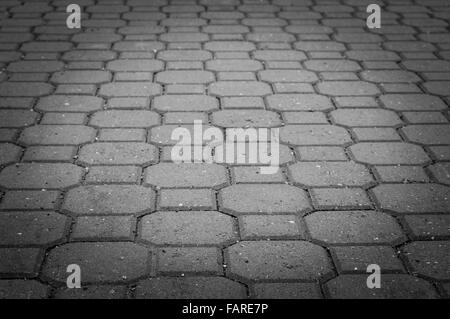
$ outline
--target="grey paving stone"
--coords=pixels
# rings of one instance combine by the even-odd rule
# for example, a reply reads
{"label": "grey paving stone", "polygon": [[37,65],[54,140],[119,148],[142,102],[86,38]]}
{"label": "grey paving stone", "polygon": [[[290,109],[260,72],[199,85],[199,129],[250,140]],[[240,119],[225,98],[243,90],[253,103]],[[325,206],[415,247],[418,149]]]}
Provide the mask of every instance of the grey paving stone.
{"label": "grey paving stone", "polygon": [[241,238],[244,240],[267,239],[294,239],[305,238],[305,232],[306,230],[303,224],[299,221],[295,215],[275,215],[271,216],[259,215],[247,215],[239,218],[239,226]]}
{"label": "grey paving stone", "polygon": [[115,165],[119,164],[128,165],[146,165],[157,162],[158,157],[157,148],[154,146],[146,143],[134,142],[116,142],[112,143],[96,143],[84,145],[79,152],[78,161],[90,165]]}
{"label": "grey paving stone", "polygon": [[112,282],[125,282],[137,279],[144,276],[149,273],[150,254],[148,249],[134,243],[119,242],[115,243],[108,242],[102,243],[71,243],[56,247],[50,250],[43,267],[43,275],[46,277],[56,281],[66,283],[67,275],[66,269],[68,264],[78,264],[83,271],[83,283],[89,283]]}
{"label": "grey paving stone", "polygon": [[344,145],[349,143],[352,141],[350,135],[344,128],[332,125],[288,125],[280,129],[280,141],[292,145],[306,145],[329,146]]}
{"label": "grey paving stone", "polygon": [[10,277],[31,278],[36,277],[38,273],[41,263],[42,263],[43,251],[37,248],[0,248],[0,273],[4,276]]}
{"label": "grey paving stone", "polygon": [[437,180],[441,183],[449,185],[450,183],[450,167],[449,163],[436,163],[428,168],[432,173],[436,180]]}
{"label": "grey paving stone", "polygon": [[135,110],[131,111],[113,110],[109,111],[104,111],[96,112],[91,118],[88,125],[99,127],[119,127],[124,128],[129,127],[133,128],[138,127],[144,127],[146,128],[160,124],[160,116],[156,112]]}
{"label": "grey paving stone", "polygon": [[381,208],[399,213],[443,213],[448,211],[450,198],[448,197],[449,191],[449,187],[437,184],[384,184],[376,187],[372,190],[374,195],[379,203]]}
{"label": "grey paving stone", "polygon": [[6,188],[18,189],[22,188],[37,189],[56,189],[69,187],[78,184],[81,180],[84,170],[80,167],[71,164],[53,163],[45,163],[39,164],[35,163],[19,164],[20,165],[9,166],[2,170],[0,174],[0,185]]}
{"label": "grey paving stone", "polygon": [[19,141],[27,145],[79,145],[90,141],[95,138],[96,132],[94,128],[82,125],[37,125],[26,128],[19,137]]}
{"label": "grey paving stone", "polygon": [[146,82],[121,82],[119,83],[109,83],[101,85],[100,89],[98,93],[100,96],[111,97],[145,97],[157,95],[161,93],[161,86],[158,84]]}
{"label": "grey paving stone", "polygon": [[180,164],[172,163],[161,163],[148,167],[145,171],[144,183],[147,185],[170,188],[177,187],[195,187],[220,188],[228,183],[227,173],[225,167],[214,164],[194,164],[184,163]]}
{"label": "grey paving stone", "polygon": [[450,125],[409,125],[400,129],[409,141],[421,144],[432,145],[448,144],[448,138],[450,135]]}
{"label": "grey paving stone", "polygon": [[38,117],[37,113],[32,111],[16,110],[0,110],[0,125],[2,128],[30,126],[36,121]]}
{"label": "grey paving stone", "polygon": [[61,209],[79,215],[140,215],[154,211],[155,206],[155,193],[152,189],[136,185],[94,185],[90,186],[82,186],[71,189],[66,195]]}
{"label": "grey paving stone", "polygon": [[88,184],[119,183],[137,183],[140,178],[142,169],[137,166],[94,166],[90,167],[88,173],[85,178],[85,182]]}
{"label": "grey paving stone", "polygon": [[316,209],[324,210],[341,209],[362,209],[371,208],[372,204],[369,198],[364,190],[360,188],[315,188],[310,190],[310,192],[313,204]]}
{"label": "grey paving stone", "polygon": [[421,241],[417,241],[405,245],[403,249],[405,255],[414,273],[417,273],[423,276],[437,280],[448,280],[450,276],[449,260],[447,254],[450,244],[446,241],[437,241],[431,242]]}
{"label": "grey paving stone", "polygon": [[49,288],[45,285],[37,281],[33,280],[17,280],[12,279],[8,280],[0,280],[0,298],[5,299],[44,299],[48,297],[49,292]]}
{"label": "grey paving stone", "polygon": [[215,194],[211,190],[207,189],[161,189],[159,196],[159,201],[158,206],[160,210],[216,210],[216,205]]}
{"label": "grey paving stone", "polygon": [[333,109],[333,105],[331,101],[328,97],[322,95],[312,94],[277,94],[266,97],[268,107],[275,110],[284,111],[325,111]]}
{"label": "grey paving stone", "polygon": [[413,164],[417,165],[424,164],[430,161],[430,159],[423,149],[423,148],[417,145],[406,143],[358,143],[351,146],[349,149],[357,161],[375,165],[390,165]]}
{"label": "grey paving stone", "polygon": [[381,102],[388,108],[398,111],[405,111],[409,110],[414,111],[421,111],[444,110],[447,108],[444,102],[438,97],[430,95],[422,94],[388,94],[382,95],[380,97]]}
{"label": "grey paving stone", "polygon": [[53,244],[64,239],[68,225],[68,218],[62,215],[50,211],[46,212],[42,211],[43,212],[2,212],[0,216],[0,225],[1,233],[0,238],[2,245],[11,246],[39,245],[40,246]]}
{"label": "grey paving stone", "polygon": [[343,246],[339,247],[332,247],[331,252],[340,273],[367,273],[367,269],[369,265],[376,264],[380,266],[381,273],[398,272],[404,272],[404,268],[401,261],[398,257],[398,255],[395,250],[387,246]]}
{"label": "grey paving stone", "polygon": [[375,126],[379,127],[388,126],[397,126],[403,123],[395,112],[386,110],[378,109],[339,109],[331,112],[331,116],[335,123],[338,124],[350,127],[366,127]]}
{"label": "grey paving stone", "polygon": [[214,110],[219,108],[218,101],[214,98],[209,96],[203,95],[186,95],[167,95],[159,96],[154,98],[152,104],[152,109],[160,111],[198,111],[205,112]]}
{"label": "grey paving stone", "polygon": [[410,231],[410,236],[416,239],[429,239],[433,240],[440,237],[445,237],[449,236],[450,232],[450,215],[432,215],[428,214],[426,215],[405,215],[404,221]]}
{"label": "grey paving stone", "polygon": [[312,238],[326,245],[351,243],[358,244],[389,244],[393,245],[398,244],[404,241],[405,237],[400,227],[394,218],[384,213],[373,211],[323,211],[314,213],[305,217],[306,224]]}
{"label": "grey paving stone", "polygon": [[363,165],[352,162],[305,162],[303,163],[297,163],[289,166],[288,173],[292,181],[300,185],[304,185],[308,187],[315,186],[368,186],[373,180],[367,168]]}
{"label": "grey paving stone", "polygon": [[244,128],[253,127],[274,127],[281,126],[281,121],[278,114],[274,112],[258,110],[224,110],[222,111],[214,112],[211,117],[212,121],[212,124],[222,127],[226,127],[233,128],[240,127]]}
{"label": "grey paving stone", "polygon": [[159,274],[181,274],[198,273],[216,275],[220,275],[223,271],[221,261],[221,253],[218,248],[208,247],[187,247],[183,248],[175,247],[165,247],[158,250],[158,264],[157,269]]}
{"label": "grey paving stone", "polygon": [[311,243],[303,241],[255,241],[257,242],[244,241],[229,247],[225,251],[228,275],[246,280],[313,280],[330,276],[332,272],[331,265],[325,250],[321,247]]}
{"label": "grey paving stone", "polygon": [[8,143],[3,143],[1,144],[0,145],[0,164],[1,166],[10,164],[15,162],[18,161],[22,153],[22,148],[16,145]]}
{"label": "grey paving stone", "polygon": [[258,283],[254,284],[251,290],[251,297],[258,299],[321,299],[322,295],[319,288],[316,284],[312,283]]}
{"label": "grey paving stone", "polygon": [[229,186],[219,191],[219,203],[221,210],[234,215],[248,214],[253,213],[276,214],[303,213],[308,212],[311,208],[306,192],[298,188],[289,185],[281,184],[265,184],[251,185],[240,184]]}
{"label": "grey paving stone", "polygon": [[80,289],[63,288],[56,290],[54,298],[57,299],[124,299],[126,296],[126,286],[100,286],[96,285],[94,286],[90,285],[92,286],[87,286]]}
{"label": "grey paving stone", "polygon": [[270,83],[281,82],[305,82],[309,83],[314,82],[318,80],[317,76],[313,72],[302,70],[266,70],[258,72],[259,76],[262,81],[266,81]]}
{"label": "grey paving stone", "polygon": [[269,85],[265,83],[256,81],[219,81],[213,83],[209,85],[209,91],[211,95],[216,96],[222,97],[233,96],[264,96],[273,93]]}
{"label": "grey paving stone", "polygon": [[86,240],[91,241],[99,240],[122,241],[134,240],[134,237],[136,224],[132,216],[81,216],[76,219],[76,222],[72,229],[71,238],[75,240]]}
{"label": "grey paving stone", "polygon": [[373,84],[368,82],[360,81],[327,81],[325,82],[321,82],[317,84],[318,91],[323,94],[334,96],[356,96],[375,95],[380,93],[379,89]]}
{"label": "grey paving stone", "polygon": [[204,245],[214,246],[225,245],[236,241],[238,235],[231,217],[221,213],[212,211],[198,211],[182,212],[169,211],[165,212],[159,212],[145,216],[141,219],[139,233],[139,238],[143,241],[158,245],[183,245],[206,246]]}
{"label": "grey paving stone", "polygon": [[423,279],[404,274],[389,275],[387,274],[382,276],[382,284],[380,289],[370,289],[366,287],[367,275],[342,275],[330,281],[326,285],[327,291],[331,298],[336,299],[422,299],[433,299],[438,298],[437,292],[432,284]]}
{"label": "grey paving stone", "polygon": [[136,288],[136,297],[139,299],[200,299],[238,299],[246,297],[245,287],[241,284],[222,277],[199,277],[176,278],[163,277],[159,278],[153,278],[141,281]]}
{"label": "grey paving stone", "polygon": [[65,95],[50,95],[52,96],[43,97],[39,99],[36,109],[41,111],[48,112],[89,112],[99,110],[101,109],[104,101],[100,98],[92,96]]}

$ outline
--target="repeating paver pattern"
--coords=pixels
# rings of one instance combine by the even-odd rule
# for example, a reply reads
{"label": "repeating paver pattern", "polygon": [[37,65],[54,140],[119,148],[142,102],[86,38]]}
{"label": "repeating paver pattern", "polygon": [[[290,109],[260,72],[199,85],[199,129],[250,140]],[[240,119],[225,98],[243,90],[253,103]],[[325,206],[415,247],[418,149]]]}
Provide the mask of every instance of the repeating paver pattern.
{"label": "repeating paver pattern", "polygon": [[[157,0],[76,1],[82,8],[82,29],[67,29],[66,0],[15,0],[1,2],[0,51],[0,298],[450,298],[449,280],[450,206],[450,18],[448,1],[404,0],[382,0],[382,29],[366,29],[366,1],[344,0]],[[257,165],[190,163],[179,164],[171,162],[172,130],[181,126],[191,130],[195,120],[203,120],[203,128],[280,128],[280,169],[273,175],[260,174]],[[65,289],[66,266],[75,263],[82,267],[84,289]],[[379,263],[382,271],[382,290],[366,288],[366,266]]]}

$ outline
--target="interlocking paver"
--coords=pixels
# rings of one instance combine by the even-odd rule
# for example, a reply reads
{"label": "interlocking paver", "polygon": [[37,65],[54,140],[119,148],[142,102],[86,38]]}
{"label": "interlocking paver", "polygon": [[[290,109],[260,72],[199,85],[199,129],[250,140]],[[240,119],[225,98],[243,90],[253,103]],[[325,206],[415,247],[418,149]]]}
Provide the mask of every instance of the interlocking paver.
{"label": "interlocking paver", "polygon": [[42,272],[44,276],[53,280],[66,283],[67,275],[66,269],[68,264],[78,264],[83,271],[83,282],[88,283],[113,282],[125,282],[142,277],[149,273],[150,253],[149,249],[134,243],[124,242],[111,243],[113,242],[98,243],[70,243],[53,248],[49,253],[44,264]]}
{"label": "interlocking paver", "polygon": [[[89,299],[144,298],[449,298],[448,279],[450,120],[450,42],[447,30],[450,21],[442,1],[399,3],[389,0],[382,4],[382,28],[366,30],[367,3],[354,0],[303,1],[285,0],[177,0],[77,1],[82,9],[81,30],[67,28],[66,0],[31,1],[4,0],[0,5],[3,16],[0,38],[0,235],[0,297]],[[280,129],[279,170],[265,175],[249,154],[257,144],[233,142],[234,156],[220,158],[219,148],[214,147],[214,163],[175,163],[171,157],[176,144],[187,144],[188,139],[171,139],[175,128],[186,128],[194,138],[194,122],[202,121],[202,130],[235,128]],[[68,263],[81,264],[83,289],[69,289],[64,286]],[[367,264],[381,265],[381,289],[367,289]],[[195,152],[210,141],[195,141]]]}
{"label": "interlocking paver", "polygon": [[255,213],[264,213],[268,214],[279,213],[304,213],[310,210],[311,207],[305,191],[292,186],[283,184],[275,185],[272,184],[268,185],[264,184],[252,185],[238,184],[222,189],[219,194],[219,200],[221,209],[231,214],[235,215]]}
{"label": "interlocking paver", "polygon": [[402,274],[392,275],[385,273],[383,283],[380,289],[369,289],[366,283],[367,279],[367,275],[342,275],[330,281],[326,284],[326,288],[331,298],[340,299],[433,299],[438,298],[437,292],[432,284],[423,279],[408,275]]}
{"label": "interlocking paver", "polygon": [[167,212],[159,212],[142,217],[139,237],[144,241],[159,245],[208,245],[212,246],[223,245],[237,240],[237,232],[235,228],[233,219],[229,216],[217,212],[209,211],[202,211],[180,212],[169,211]]}
{"label": "interlocking paver", "polygon": [[65,197],[64,202],[62,206],[63,210],[79,215],[119,215],[132,214],[139,215],[153,211],[155,207],[155,192],[149,188],[136,185],[95,185],[91,186],[81,186],[70,190]]}
{"label": "interlocking paver", "polygon": [[231,246],[225,250],[228,275],[235,276],[249,280],[280,280],[295,279],[312,280],[326,277],[331,275],[331,265],[325,250],[321,247],[311,243],[303,241],[244,241]]}

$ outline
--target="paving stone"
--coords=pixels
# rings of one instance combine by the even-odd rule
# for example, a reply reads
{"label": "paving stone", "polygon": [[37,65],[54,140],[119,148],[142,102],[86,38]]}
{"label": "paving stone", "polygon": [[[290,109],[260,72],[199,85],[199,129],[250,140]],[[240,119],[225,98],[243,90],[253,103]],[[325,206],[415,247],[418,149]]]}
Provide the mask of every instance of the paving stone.
{"label": "paving stone", "polygon": [[145,127],[145,128],[157,125],[160,123],[160,118],[158,114],[154,112],[148,111],[137,111],[139,110],[127,111],[114,110],[112,111],[104,111],[96,112],[91,118],[89,124],[93,126],[102,127]]}
{"label": "paving stone", "polygon": [[212,71],[257,71],[263,69],[263,65],[259,62],[254,60],[246,59],[248,60],[240,59],[217,59],[213,60],[207,61],[205,65],[205,69]]}
{"label": "paving stone", "polygon": [[193,245],[197,246],[202,245],[223,245],[237,241],[237,232],[234,225],[233,219],[229,216],[217,212],[209,211],[169,212],[159,212],[149,215],[143,217],[140,224],[139,238],[147,242],[158,245]]}
{"label": "paving stone", "polygon": [[281,126],[281,121],[277,113],[268,111],[250,110],[225,110],[212,113],[212,124],[222,127],[234,128],[239,127],[247,128],[250,127],[274,127]]}
{"label": "paving stone", "polygon": [[62,125],[67,124],[80,125],[84,124],[86,117],[86,115],[81,113],[47,113],[40,119],[40,124],[46,125],[49,124],[49,125],[53,124],[55,125],[60,124]]}
{"label": "paving stone", "polygon": [[70,187],[79,183],[83,174],[84,170],[80,167],[71,164],[53,163],[55,164],[43,163],[41,164],[29,163],[5,167],[0,174],[0,185],[6,188],[19,188],[42,189],[53,189]]}
{"label": "paving stone", "polygon": [[228,183],[227,172],[225,167],[216,164],[184,163],[180,164],[172,163],[160,163],[149,167],[145,171],[145,178],[144,183],[147,185],[152,185],[158,187],[172,188],[177,187],[193,187],[197,188],[201,187],[210,188],[220,188]]}
{"label": "paving stone", "polygon": [[447,108],[444,102],[439,98],[435,96],[423,94],[388,94],[380,96],[380,101],[384,104],[386,108],[392,109],[398,111],[405,111],[409,110],[414,111],[421,111],[444,110]]}
{"label": "paving stone", "polygon": [[137,183],[140,178],[141,174],[141,168],[136,166],[95,166],[88,169],[88,173],[85,178],[85,182],[89,184],[115,183]]}
{"label": "paving stone", "polygon": [[241,238],[244,240],[267,239],[296,239],[305,238],[305,228],[295,215],[276,215],[272,216],[256,215],[247,215],[239,218],[239,226]]}
{"label": "paving stone", "polygon": [[389,127],[380,127],[382,128],[374,127],[366,127],[362,128],[355,128],[352,130],[356,140],[359,142],[397,142],[402,141],[401,136],[397,133],[396,129]]}
{"label": "paving stone", "polygon": [[208,116],[206,113],[202,112],[168,112],[164,114],[164,123],[167,124],[194,124],[194,121],[197,121],[208,122]]}
{"label": "paving stone", "polygon": [[113,61],[107,62],[106,69],[116,72],[123,71],[130,72],[139,71],[152,72],[159,71],[163,70],[164,66],[163,62],[158,60],[150,60],[136,59],[130,60],[122,59],[118,59]]}
{"label": "paving stone", "polygon": [[347,161],[348,158],[343,148],[335,146],[314,146],[310,147],[306,146],[307,147],[297,147],[296,150],[300,157],[301,161]]}
{"label": "paving stone", "polygon": [[212,59],[212,55],[211,52],[203,50],[167,50],[158,52],[157,58],[164,61],[204,61]]}
{"label": "paving stone", "polygon": [[51,212],[2,212],[0,215],[0,226],[1,234],[0,236],[2,245],[9,246],[39,245],[39,246],[52,244],[62,240],[64,238],[68,224],[68,218],[62,215]]}
{"label": "paving stone", "polygon": [[5,128],[16,128],[28,126],[32,125],[37,119],[38,115],[36,112],[28,110],[0,110],[0,127]]}
{"label": "paving stone", "polygon": [[7,143],[3,143],[1,144],[0,145],[0,166],[6,165],[19,161],[20,155],[21,157],[22,150],[21,148],[13,144]]}
{"label": "paving stone", "polygon": [[197,111],[206,112],[214,110],[219,108],[218,101],[214,98],[209,96],[203,95],[186,95],[166,95],[155,97],[152,103],[152,109],[160,111]]}
{"label": "paving stone", "polygon": [[20,136],[19,141],[22,143],[29,145],[79,145],[90,141],[94,139],[97,131],[91,127],[80,125],[36,125],[25,129]]}
{"label": "paving stone", "polygon": [[352,243],[353,244],[386,244],[395,245],[404,241],[405,237],[400,227],[394,218],[384,213],[373,211],[323,211],[314,213],[305,217],[305,221],[310,234],[313,239],[327,245]]}
{"label": "paving stone", "polygon": [[256,49],[254,43],[250,42],[240,41],[213,41],[209,42],[207,42],[204,46],[205,50],[214,51],[212,52],[219,51],[251,51]]}
{"label": "paving stone", "polygon": [[409,83],[420,82],[421,80],[415,73],[406,71],[388,70],[369,70],[361,72],[361,77],[365,80],[370,82],[374,82],[378,83],[403,82]]}
{"label": "paving stone", "polygon": [[350,127],[376,126],[380,127],[385,126],[395,126],[400,125],[403,123],[395,112],[386,110],[378,109],[338,109],[330,113],[332,118],[336,124],[338,124]]}
{"label": "paving stone", "polygon": [[399,259],[395,250],[387,246],[351,246],[345,247],[332,247],[331,252],[340,273],[366,273],[368,266],[372,264],[378,264],[382,273],[389,272],[404,272],[404,268],[400,259]]}
{"label": "paving stone", "polygon": [[82,285],[81,289],[62,288],[56,291],[54,298],[57,299],[124,299],[126,295],[126,286],[89,286],[83,287]]}
{"label": "paving stone", "polygon": [[425,88],[430,94],[434,94],[442,96],[447,96],[449,91],[450,85],[450,81],[433,81],[431,82],[427,82],[423,84]]}
{"label": "paving stone", "polygon": [[79,215],[141,215],[153,211],[155,206],[155,192],[149,188],[136,185],[93,185],[91,186],[81,186],[70,190],[65,197],[62,208],[66,211]]}
{"label": "paving stone", "polygon": [[64,71],[53,73],[53,74],[50,80],[54,83],[61,84],[70,83],[79,84],[77,83],[84,84],[90,84],[88,83],[96,84],[108,82],[111,80],[111,74],[106,71],[93,71]]}
{"label": "paving stone", "polygon": [[446,215],[405,215],[404,221],[410,231],[411,235],[409,235],[415,239],[421,240],[428,239],[435,240],[436,238],[449,236],[450,232],[450,216]]}
{"label": "paving stone", "polygon": [[5,210],[28,210],[32,209],[37,210],[51,210],[55,208],[57,200],[58,200],[59,192],[55,191],[23,191],[20,190],[16,191],[7,191],[4,195],[0,204],[0,209]]}
{"label": "paving stone", "polygon": [[280,141],[292,145],[319,145],[323,146],[332,145],[344,145],[351,142],[350,136],[344,128],[331,125],[288,125],[280,129]]}
{"label": "paving stone", "polygon": [[322,60],[316,59],[318,60],[309,60],[304,63],[307,69],[314,71],[335,71],[333,72],[342,71],[357,71],[361,69],[359,65],[355,61],[341,60]]}
{"label": "paving stone", "polygon": [[303,241],[262,241],[254,242],[244,241],[229,247],[225,251],[227,266],[227,272],[229,276],[240,278],[247,280],[291,280],[295,279],[308,280],[313,280],[330,276],[332,271],[331,265],[325,250],[321,247],[311,243]]}
{"label": "paving stone", "polygon": [[357,161],[375,165],[390,165],[413,164],[417,165],[424,164],[430,161],[430,159],[423,149],[417,145],[406,143],[358,143],[351,146],[349,149]]}
{"label": "paving stone", "polygon": [[251,292],[251,297],[258,299],[318,299],[322,298],[322,296],[319,288],[316,284],[312,283],[259,283],[253,285]]}
{"label": "paving stone", "polygon": [[379,177],[383,182],[395,182],[399,183],[414,182],[429,182],[429,178],[423,168],[419,166],[401,166],[398,165],[394,166],[376,166],[375,171]]}
{"label": "paving stone", "polygon": [[284,111],[325,111],[329,110],[333,108],[333,104],[329,98],[321,95],[311,94],[276,94],[267,97],[268,107],[275,110]]}
{"label": "paving stone", "polygon": [[308,83],[314,82],[318,80],[317,76],[313,72],[302,70],[265,70],[258,73],[261,80],[266,81],[270,83],[281,82],[310,82]]}
{"label": "paving stone", "polygon": [[4,276],[14,277],[29,278],[36,277],[38,273],[39,268],[42,261],[43,252],[37,248],[0,248],[0,273]]}
{"label": "paving stone", "polygon": [[387,184],[385,185],[379,185],[372,190],[374,195],[379,203],[381,208],[399,213],[442,213],[447,212],[450,203],[449,192],[449,187],[436,184],[393,184],[391,185]]}
{"label": "paving stone", "polygon": [[280,170],[273,174],[261,174],[259,167],[243,166],[238,167],[232,167],[232,177],[235,183],[285,183],[286,179]]}
{"label": "paving stone", "polygon": [[205,189],[164,189],[160,191],[159,204],[159,209],[164,210],[212,210],[216,209],[216,205],[215,194],[209,190]]}
{"label": "paving stone", "polygon": [[48,297],[49,290],[47,286],[37,281],[31,280],[0,280],[0,299],[44,299]]}
{"label": "paving stone", "polygon": [[450,248],[450,244],[446,241],[435,241],[431,242],[425,241],[418,241],[407,244],[403,248],[404,254],[408,260],[413,272],[436,280],[448,280],[450,276],[450,263],[447,254]]}
{"label": "paving stone", "polygon": [[209,85],[209,91],[211,95],[216,96],[222,97],[231,96],[264,96],[273,93],[269,85],[265,83],[254,81],[219,81],[213,83]]}
{"label": "paving stone", "polygon": [[102,84],[98,93],[100,96],[111,97],[145,97],[157,95],[161,93],[161,86],[158,84],[146,82],[118,82],[114,83]]}
{"label": "paving stone", "polygon": [[77,218],[70,237],[75,240],[97,240],[124,241],[133,240],[135,231],[136,224],[131,216],[82,216]]}
{"label": "paving stone", "polygon": [[313,204],[316,209],[324,210],[339,209],[360,209],[371,208],[372,206],[369,198],[364,190],[359,188],[315,188],[309,191],[312,198]]}
{"label": "paving stone", "polygon": [[281,184],[277,185],[269,184],[250,185],[240,184],[222,189],[219,194],[219,199],[221,210],[229,213],[235,215],[258,213],[272,214],[281,213],[287,214],[291,213],[303,213],[308,212],[311,208],[306,192],[298,188],[289,185]]}
{"label": "paving stone", "polygon": [[450,164],[448,163],[436,163],[428,168],[432,173],[436,180],[437,180],[441,183],[449,185],[450,183]]}
{"label": "paving stone", "polygon": [[38,161],[47,162],[72,162],[77,150],[77,148],[73,146],[31,146],[27,147],[22,159],[25,162],[34,162]]}
{"label": "paving stone", "polygon": [[146,165],[157,162],[158,158],[157,148],[154,146],[146,143],[134,142],[117,142],[113,143],[96,143],[84,145],[79,152],[78,160],[82,163],[85,163],[89,165],[112,165],[116,164],[131,165]]}
{"label": "paving stone", "polygon": [[205,84],[213,82],[215,79],[213,72],[203,71],[186,71],[165,71],[157,73],[155,80],[160,83],[165,84],[175,84],[179,83],[194,84]]}
{"label": "paving stone", "polygon": [[253,57],[258,60],[271,61],[271,60],[276,61],[299,61],[306,60],[306,56],[303,52],[292,50],[255,50],[257,51],[253,51]]}
{"label": "paving stone", "polygon": [[256,108],[260,109],[264,108],[264,102],[262,98],[260,97],[226,97],[221,99],[222,101],[222,106],[227,109],[238,108]]}
{"label": "paving stone", "polygon": [[132,243],[119,242],[115,243],[69,243],[52,249],[47,256],[43,269],[43,276],[59,282],[66,282],[67,275],[66,270],[68,264],[78,264],[82,270],[82,279],[84,283],[113,282],[124,282],[137,279],[146,275],[149,271],[149,250],[142,246]]}
{"label": "paving stone", "polygon": [[375,95],[380,93],[379,89],[373,84],[368,82],[360,81],[328,81],[324,82],[321,82],[317,84],[318,91],[323,94],[334,96],[356,96],[371,95]]}
{"label": "paving stone", "polygon": [[224,299],[237,299],[246,297],[245,287],[241,284],[222,277],[199,277],[176,278],[164,277],[148,279],[139,283],[136,288],[136,297],[139,299]]}
{"label": "paving stone", "polygon": [[113,50],[120,52],[129,51],[136,51],[155,52],[163,49],[164,48],[164,44],[160,42],[154,41],[118,41],[120,42],[115,42],[113,46]]}
{"label": "paving stone", "polygon": [[67,61],[109,61],[115,59],[117,55],[116,52],[108,50],[74,50],[65,52],[60,59]]}
{"label": "paving stone", "polygon": [[367,288],[367,275],[342,275],[326,283],[326,289],[330,296],[335,299],[421,299],[433,299],[438,298],[437,293],[432,284],[423,279],[403,274],[386,274],[382,276],[381,289],[371,289]]}
{"label": "paving stone", "polygon": [[450,125],[410,125],[402,128],[401,130],[408,140],[415,143],[431,145],[448,144],[448,138],[450,135]]}
{"label": "paving stone", "polygon": [[295,183],[302,185],[309,186],[366,186],[372,183],[373,179],[365,166],[352,162],[304,162],[291,165],[288,168],[289,175]]}
{"label": "paving stone", "polygon": [[220,275],[222,272],[222,265],[220,261],[221,257],[221,253],[218,248],[208,247],[186,247],[182,248],[176,247],[165,247],[158,250],[158,273],[165,274],[176,274],[197,273],[216,275]]}
{"label": "paving stone", "polygon": [[9,64],[7,70],[10,72],[53,72],[61,70],[64,66],[63,62],[57,61],[21,61],[17,62],[13,62]]}
{"label": "paving stone", "polygon": [[99,110],[101,109],[104,101],[100,98],[92,96],[65,95],[52,95],[50,96],[40,98],[37,104],[36,109],[41,111],[48,112],[89,112]]}

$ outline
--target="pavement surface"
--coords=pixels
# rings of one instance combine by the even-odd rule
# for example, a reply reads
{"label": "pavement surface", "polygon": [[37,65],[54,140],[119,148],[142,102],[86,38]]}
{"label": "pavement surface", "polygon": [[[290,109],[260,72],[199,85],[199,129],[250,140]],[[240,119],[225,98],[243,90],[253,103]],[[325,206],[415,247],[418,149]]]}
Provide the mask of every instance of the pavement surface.
{"label": "pavement surface", "polygon": [[[0,298],[435,298],[450,296],[450,61],[450,3],[446,0],[359,1],[355,0],[64,0],[42,1],[1,0],[0,11]],[[280,171],[270,175],[260,174],[257,166],[226,164],[178,164],[171,162],[172,132],[177,126],[190,127],[195,119],[222,129],[232,127],[280,128]],[[382,6],[380,29],[366,29],[366,6],[374,1]],[[81,29],[68,29],[66,6],[72,2],[82,6]],[[80,265],[82,289],[67,289],[68,265]],[[381,268],[381,288],[367,288],[367,267],[373,263]]]}

